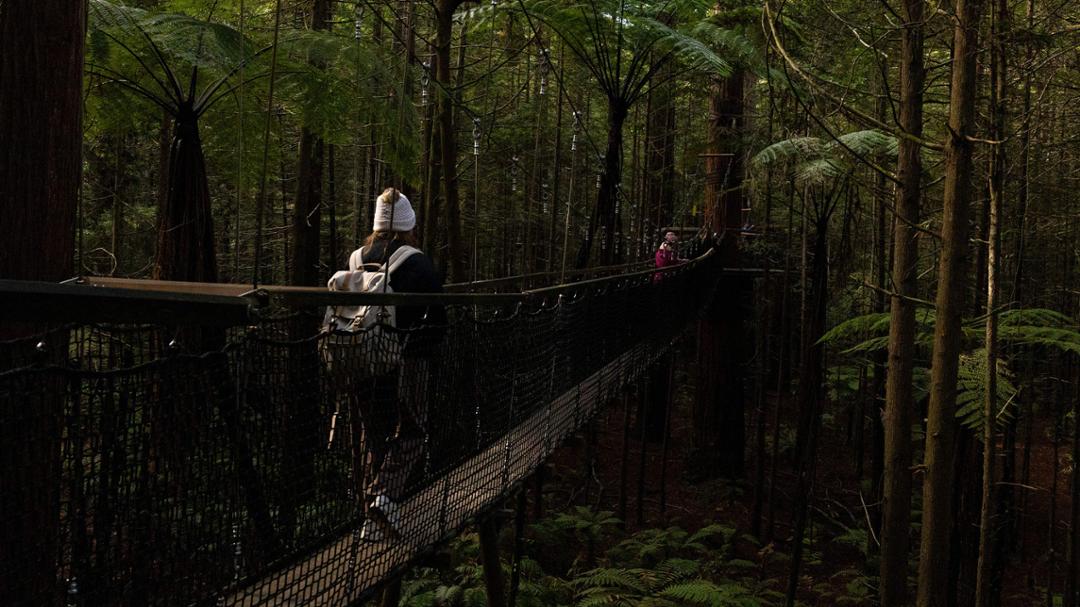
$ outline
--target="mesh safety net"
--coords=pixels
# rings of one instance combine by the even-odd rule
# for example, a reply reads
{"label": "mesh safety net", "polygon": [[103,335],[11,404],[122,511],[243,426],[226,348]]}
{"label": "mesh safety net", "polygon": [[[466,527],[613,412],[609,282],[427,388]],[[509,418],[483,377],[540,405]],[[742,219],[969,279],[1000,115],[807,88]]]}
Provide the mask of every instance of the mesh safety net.
{"label": "mesh safety net", "polygon": [[715,260],[706,255],[693,262],[658,272],[637,272],[489,300],[482,296],[425,305],[428,318],[447,319],[401,331],[390,328],[352,334],[326,332],[322,325],[324,306],[296,306],[273,295],[252,323],[225,328],[157,323],[70,324],[60,317],[49,331],[0,343],[0,418],[4,447],[0,456],[0,589],[8,605],[344,605],[365,598],[382,582],[499,502],[611,398],[658,360],[714,291],[718,274]]}

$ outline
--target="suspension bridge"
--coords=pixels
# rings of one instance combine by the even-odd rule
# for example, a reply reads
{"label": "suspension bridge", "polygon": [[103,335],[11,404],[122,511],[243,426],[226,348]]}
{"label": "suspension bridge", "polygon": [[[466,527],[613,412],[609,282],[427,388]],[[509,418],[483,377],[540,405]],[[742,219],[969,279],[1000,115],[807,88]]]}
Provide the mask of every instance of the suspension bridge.
{"label": "suspension bridge", "polygon": [[[486,511],[499,505],[605,404],[659,361],[713,293],[723,270],[710,250],[685,264],[661,270],[632,265],[560,276],[541,274],[452,286],[443,294],[356,294],[312,288],[180,283],[89,278],[58,284],[0,281],[0,309],[35,332],[0,342],[0,416],[9,448],[0,457],[0,578],[17,605],[346,605],[359,602]],[[324,332],[320,322],[327,305],[437,306],[446,311],[446,324],[409,329],[401,371],[390,388],[390,402],[407,394],[424,403],[416,421],[423,444],[399,505],[398,537],[364,537],[366,491],[375,450],[366,416],[391,415],[368,402],[386,392],[385,373],[372,369],[379,340]]]}

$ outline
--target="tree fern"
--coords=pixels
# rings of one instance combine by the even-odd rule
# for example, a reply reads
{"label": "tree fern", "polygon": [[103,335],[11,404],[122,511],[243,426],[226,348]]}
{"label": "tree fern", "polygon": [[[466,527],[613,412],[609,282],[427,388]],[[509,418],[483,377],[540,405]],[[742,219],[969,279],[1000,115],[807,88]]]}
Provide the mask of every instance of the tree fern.
{"label": "tree fern", "polygon": [[794,164],[798,182],[805,184],[823,184],[851,171],[857,158],[871,158],[882,155],[895,155],[897,151],[897,139],[875,129],[845,133],[831,140],[812,137],[798,137],[770,144],[752,158],[751,166],[766,166],[781,161],[788,161]]}
{"label": "tree fern", "polygon": [[[1000,312],[998,338],[1006,348],[1027,347],[1038,347],[1073,353],[1080,353],[1080,332],[1072,319],[1056,311],[1038,308],[1028,308]],[[956,415],[964,426],[976,430],[983,426],[986,372],[985,355],[980,345],[985,335],[985,316],[964,321],[963,328],[966,350],[960,359]],[[844,353],[867,353],[884,350],[888,345],[889,318],[887,314],[878,313],[854,317],[836,325],[821,338],[822,342],[846,346]],[[998,363],[998,390],[997,401],[1001,405],[994,422],[1001,425],[1012,419],[1019,405],[1017,401],[1018,388],[1013,383],[1014,377],[1008,363],[1008,356],[1003,356]],[[930,348],[934,318],[933,312],[927,309],[918,311],[916,341],[922,348]],[[921,372],[916,379],[917,391],[924,394],[926,387],[925,368],[917,367]]]}

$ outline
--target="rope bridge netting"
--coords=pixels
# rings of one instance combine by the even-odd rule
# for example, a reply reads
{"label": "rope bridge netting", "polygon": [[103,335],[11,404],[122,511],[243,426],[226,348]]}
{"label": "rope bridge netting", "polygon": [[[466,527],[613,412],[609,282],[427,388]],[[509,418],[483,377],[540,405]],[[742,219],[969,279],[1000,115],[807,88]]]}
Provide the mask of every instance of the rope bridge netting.
{"label": "rope bridge netting", "polygon": [[[281,289],[234,297],[145,292],[116,295],[114,289],[59,284],[20,301],[54,320],[49,331],[0,343],[0,585],[8,605],[345,605],[367,597],[379,584],[501,500],[610,399],[661,357],[713,292],[720,270],[709,254],[664,272],[642,271],[516,294],[350,294]],[[428,318],[446,318],[401,333],[385,328],[377,335],[328,334],[320,329],[326,303],[359,302],[425,306]],[[393,529],[370,525],[367,505],[376,492],[394,496]],[[86,310],[113,320],[87,322]],[[16,302],[8,287],[0,301]]]}

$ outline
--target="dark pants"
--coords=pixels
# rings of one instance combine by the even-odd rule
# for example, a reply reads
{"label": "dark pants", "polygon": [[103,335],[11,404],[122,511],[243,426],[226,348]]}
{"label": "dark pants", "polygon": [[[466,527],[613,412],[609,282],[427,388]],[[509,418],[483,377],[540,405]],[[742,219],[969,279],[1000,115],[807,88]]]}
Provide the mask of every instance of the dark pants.
{"label": "dark pants", "polygon": [[363,447],[366,451],[365,491],[369,497],[385,495],[394,501],[401,501],[411,487],[423,474],[428,453],[425,448],[428,387],[430,380],[430,363],[427,359],[406,357],[397,372],[368,378],[357,382],[357,398],[351,399],[356,407],[351,418],[359,422],[360,428],[353,428],[356,434],[363,433]]}

